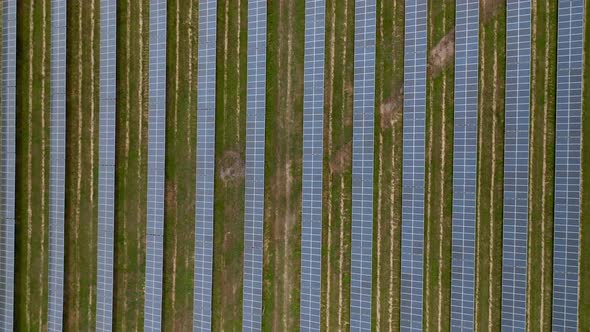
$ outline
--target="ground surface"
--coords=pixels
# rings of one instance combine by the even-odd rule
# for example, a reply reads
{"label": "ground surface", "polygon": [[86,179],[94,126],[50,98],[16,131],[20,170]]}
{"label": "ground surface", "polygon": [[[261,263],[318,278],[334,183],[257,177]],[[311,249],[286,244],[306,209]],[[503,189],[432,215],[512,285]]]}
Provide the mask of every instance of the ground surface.
{"label": "ground surface", "polygon": [[[263,330],[297,330],[299,318],[304,8],[304,1],[277,0],[268,3],[267,102],[263,317]],[[50,0],[18,1],[17,124],[17,212],[16,329],[35,331],[47,328],[49,160],[49,82]],[[99,0],[68,3],[67,120],[66,249],[65,327],[69,330],[91,330],[95,327],[98,133]],[[118,331],[143,330],[147,168],[149,0],[118,2],[116,220],[114,325]],[[167,330],[188,330],[192,325],[193,301],[197,78],[198,0],[168,0],[165,274],[162,327]],[[213,301],[213,329],[233,332],[241,329],[243,257],[244,183],[247,57],[247,0],[218,0],[216,154]],[[321,321],[323,330],[348,330],[350,299],[350,248],[354,0],[326,0],[326,31],[322,290]],[[375,330],[396,330],[399,324],[401,210],[404,0],[378,0],[375,114],[375,169],[372,321]],[[424,329],[449,331],[450,292],[455,0],[429,2],[425,218]],[[501,298],[505,49],[505,4],[498,0],[481,0],[477,206],[476,331],[500,330]],[[556,42],[556,5],[552,2],[533,0],[530,159],[528,330],[550,330],[551,318],[552,282]],[[584,88],[582,215],[580,263],[581,281],[590,279],[590,113],[590,74],[586,73]],[[580,317],[590,314],[590,291],[580,286]],[[585,27],[585,49],[590,50],[590,26]],[[580,319],[580,330],[589,330],[590,322]],[[590,52],[585,52],[586,63],[590,63]]]}

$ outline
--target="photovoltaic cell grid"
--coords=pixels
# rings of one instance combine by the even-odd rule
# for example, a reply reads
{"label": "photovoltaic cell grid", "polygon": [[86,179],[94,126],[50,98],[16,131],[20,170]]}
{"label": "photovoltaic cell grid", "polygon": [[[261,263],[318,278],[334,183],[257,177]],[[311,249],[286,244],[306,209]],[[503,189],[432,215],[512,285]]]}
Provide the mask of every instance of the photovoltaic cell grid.
{"label": "photovoltaic cell grid", "polygon": [[1,90],[2,96],[1,113],[0,182],[0,283],[0,331],[13,331],[14,305],[15,221],[15,151],[16,113],[15,104],[16,84],[15,80],[16,60],[16,0],[3,0],[2,5],[2,83]]}
{"label": "photovoltaic cell grid", "polygon": [[478,104],[478,64],[479,22],[479,0],[456,0],[455,59],[454,132],[453,167],[452,255],[451,294],[451,329],[455,331],[472,331],[474,327],[474,294],[475,272],[476,181]]}
{"label": "photovoltaic cell grid", "polygon": [[145,288],[144,327],[145,331],[159,331],[161,327],[162,295],[163,263],[164,201],[165,149],[166,105],[166,21],[167,15],[166,0],[150,0],[149,86],[148,165],[147,233],[146,274]]}
{"label": "photovoltaic cell grid", "polygon": [[578,305],[580,201],[581,133],[583,54],[583,34],[584,0],[560,0],[558,4],[557,91],[556,123],[554,233],[553,278],[553,302],[552,323],[553,331],[578,331]]}
{"label": "photovoltaic cell grid", "polygon": [[198,69],[197,151],[196,184],[196,219],[194,289],[194,314],[193,331],[211,331],[212,266],[213,246],[214,182],[215,122],[215,77],[216,55],[216,0],[199,1]]}
{"label": "photovoltaic cell grid", "polygon": [[407,0],[405,5],[404,96],[403,132],[402,221],[401,293],[400,316],[400,325],[402,330],[413,331],[422,331],[423,293],[423,260],[424,228],[424,177],[425,121],[426,74],[427,24],[427,0]]}
{"label": "photovoltaic cell grid", "polygon": [[66,72],[66,0],[51,0],[51,100],[50,159],[51,164],[50,173],[50,198],[49,271],[49,286],[48,331],[62,331],[63,315],[64,249],[65,165],[66,111],[65,98]]}
{"label": "photovoltaic cell grid", "polygon": [[353,135],[352,176],[352,230],[351,253],[351,283],[350,326],[352,330],[371,331],[372,252],[373,192],[374,118],[375,68],[376,0],[355,0],[355,6],[354,80]]}
{"label": "photovoltaic cell grid", "polygon": [[264,200],[264,159],[265,137],[265,107],[266,73],[266,31],[267,7],[266,0],[248,0],[248,56],[246,143],[245,192],[245,217],[244,250],[243,320],[243,331],[261,331],[262,301],[263,234]]}
{"label": "photovoltaic cell grid", "polygon": [[503,231],[502,305],[502,328],[511,331],[524,331],[526,327],[526,296],[527,262],[528,208],[528,188],[530,97],[531,28],[531,0],[508,0],[507,5],[505,110],[504,192]]}
{"label": "photovoltaic cell grid", "polygon": [[305,37],[304,82],[303,158],[302,213],[301,284],[300,313],[300,327],[302,331],[320,331],[321,262],[322,232],[322,174],[323,142],[324,80],[325,36],[325,0],[306,0],[305,15]]}
{"label": "photovoltaic cell grid", "polygon": [[113,285],[114,237],[115,155],[116,94],[116,0],[101,0],[100,17],[100,85],[99,166],[98,207],[98,259],[96,325],[97,331],[112,331]]}

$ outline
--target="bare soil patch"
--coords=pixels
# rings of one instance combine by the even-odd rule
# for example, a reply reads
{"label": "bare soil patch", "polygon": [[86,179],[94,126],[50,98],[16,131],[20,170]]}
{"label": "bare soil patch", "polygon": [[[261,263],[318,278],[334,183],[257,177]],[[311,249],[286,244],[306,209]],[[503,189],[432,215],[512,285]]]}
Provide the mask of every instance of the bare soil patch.
{"label": "bare soil patch", "polygon": [[429,59],[428,58],[429,73],[433,78],[444,69],[447,65],[453,61],[455,52],[455,30],[451,29],[438,43],[430,52]]}
{"label": "bare soil patch", "polygon": [[350,141],[340,148],[338,150],[329,161],[329,166],[331,174],[340,174],[349,169],[351,165],[352,149],[352,142]]}
{"label": "bare soil patch", "polygon": [[395,90],[394,94],[382,102],[379,108],[380,116],[380,126],[382,129],[391,128],[393,125],[401,120],[403,112],[403,87]]}
{"label": "bare soil patch", "polygon": [[231,150],[226,150],[223,154],[219,159],[217,167],[219,168],[219,176],[222,182],[227,185],[229,183],[234,183],[244,178],[245,170],[245,161],[243,157],[239,152]]}

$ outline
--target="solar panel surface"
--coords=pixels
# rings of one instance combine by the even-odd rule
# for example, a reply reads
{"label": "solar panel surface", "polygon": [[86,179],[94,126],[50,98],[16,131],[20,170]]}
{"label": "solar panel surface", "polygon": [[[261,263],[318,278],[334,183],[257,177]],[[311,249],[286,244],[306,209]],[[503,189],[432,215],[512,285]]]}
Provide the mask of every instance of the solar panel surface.
{"label": "solar panel surface", "polygon": [[199,1],[198,67],[197,126],[196,209],[194,295],[193,331],[207,331],[211,329],[212,266],[213,250],[213,221],[215,146],[215,86],[216,46],[216,0]]}
{"label": "solar panel surface", "polygon": [[422,331],[423,293],[423,260],[424,228],[424,176],[425,124],[426,70],[426,59],[427,37],[426,30],[427,0],[408,0],[405,4],[404,94],[403,123],[403,160],[402,183],[402,218],[401,279],[400,325],[402,330],[415,331]]}
{"label": "solar panel surface", "polygon": [[97,251],[98,259],[97,268],[96,331],[112,331],[113,297],[114,237],[114,211],[115,177],[115,135],[116,113],[116,0],[101,0],[100,5],[100,101],[99,148],[98,225],[98,246]]}
{"label": "solar panel surface", "polygon": [[62,331],[63,319],[64,267],[64,217],[65,195],[65,153],[66,119],[65,91],[66,79],[66,0],[51,0],[51,73],[50,146],[50,170],[49,253],[49,270],[48,319],[47,326],[49,331]]}
{"label": "solar panel surface", "polygon": [[166,30],[167,8],[166,0],[150,0],[150,34],[149,57],[149,106],[148,151],[147,222],[147,235],[145,297],[144,316],[144,331],[160,331],[161,325],[163,264],[164,206],[165,146],[166,112]]}
{"label": "solar panel surface", "polygon": [[552,323],[553,331],[578,331],[579,258],[580,206],[580,193],[582,102],[583,56],[584,0],[559,0],[558,6],[557,87],[556,120],[554,223],[553,286],[553,302]]}
{"label": "solar panel surface", "polygon": [[1,117],[0,178],[0,290],[0,331],[13,331],[14,309],[15,228],[15,165],[16,103],[16,16],[16,0],[5,0],[2,4],[2,54]]}
{"label": "solar panel surface", "polygon": [[352,220],[351,263],[350,326],[352,330],[370,331],[371,327],[372,256],[373,188],[374,123],[375,65],[376,4],[376,0],[355,0],[354,84],[353,101],[353,143],[352,166]]}
{"label": "solar panel surface", "polygon": [[451,329],[455,331],[472,331],[474,327],[474,296],[475,274],[476,182],[477,152],[478,96],[478,70],[479,16],[479,0],[456,0],[455,37],[455,67],[453,174],[452,247],[451,298]]}
{"label": "solar panel surface", "polygon": [[304,82],[303,158],[302,182],[302,225],[300,319],[300,327],[302,331],[320,331],[321,275],[322,225],[322,179],[323,141],[324,81],[325,37],[325,0],[306,0],[305,29]]}
{"label": "solar panel surface", "polygon": [[262,304],[262,276],[263,254],[264,182],[265,114],[266,70],[266,31],[267,7],[266,0],[248,0],[248,57],[246,143],[245,194],[244,267],[243,304],[243,331],[261,331]]}
{"label": "solar panel surface", "polygon": [[502,296],[502,328],[513,331],[524,331],[526,327],[527,242],[528,228],[528,188],[530,97],[531,30],[531,0],[507,0],[506,62],[506,69],[504,178],[503,241]]}

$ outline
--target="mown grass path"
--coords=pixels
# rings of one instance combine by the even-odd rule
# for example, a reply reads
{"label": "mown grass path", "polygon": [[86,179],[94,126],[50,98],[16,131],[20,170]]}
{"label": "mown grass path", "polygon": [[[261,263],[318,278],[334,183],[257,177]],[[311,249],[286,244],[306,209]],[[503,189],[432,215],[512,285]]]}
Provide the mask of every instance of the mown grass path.
{"label": "mown grass path", "polygon": [[403,67],[404,45],[404,2],[400,0],[389,1],[378,0],[377,5],[376,76],[375,97],[376,101],[375,164],[374,229],[373,268],[372,325],[377,331],[393,331],[399,327],[400,288],[401,204],[402,150]]}
{"label": "mown grass path", "polygon": [[167,10],[168,14],[167,23],[167,94],[166,151],[165,202],[164,270],[163,299],[162,330],[181,331],[190,330],[193,325],[193,311],[195,224],[195,170],[196,164],[197,58],[198,1],[168,1]]}
{"label": "mown grass path", "polygon": [[340,330],[347,329],[349,325],[350,290],[351,194],[352,187],[351,178],[352,136],[352,115],[354,48],[354,1],[350,0],[339,1],[329,0],[326,4],[326,47],[324,111],[325,115],[324,130],[324,156],[323,183],[322,275],[321,316],[323,329],[329,330]]}
{"label": "mown grass path", "polygon": [[267,86],[265,170],[264,253],[263,276],[263,313],[262,322],[263,330],[282,331],[296,330],[299,325],[299,309],[301,212],[302,113],[304,41],[304,1],[279,0],[268,3]]}
{"label": "mown grass path", "polygon": [[97,199],[98,179],[98,162],[99,60],[99,1],[68,2],[66,70],[68,87],[66,97],[67,114],[66,163],[67,174],[66,178],[65,243],[64,326],[66,330],[91,330],[95,328],[96,306],[97,234],[98,203]]}
{"label": "mown grass path", "polygon": [[16,167],[17,171],[16,186],[16,246],[15,295],[15,330],[37,331],[47,329],[48,272],[49,210],[49,125],[50,62],[50,2],[46,0],[17,1],[17,50],[18,58],[16,71],[17,97],[16,103],[17,128]]}
{"label": "mown grass path", "polygon": [[244,177],[245,155],[247,65],[247,0],[218,0],[217,41],[216,152],[214,252],[213,291],[213,330],[237,331],[241,329],[242,323],[243,260],[244,240],[244,214],[245,186]]}
{"label": "mown grass path", "polygon": [[143,330],[145,267],[147,184],[148,74],[149,36],[149,0],[130,2],[119,1],[117,11],[117,105],[116,134],[117,146],[116,150],[115,229],[114,318],[114,329],[124,331]]}

